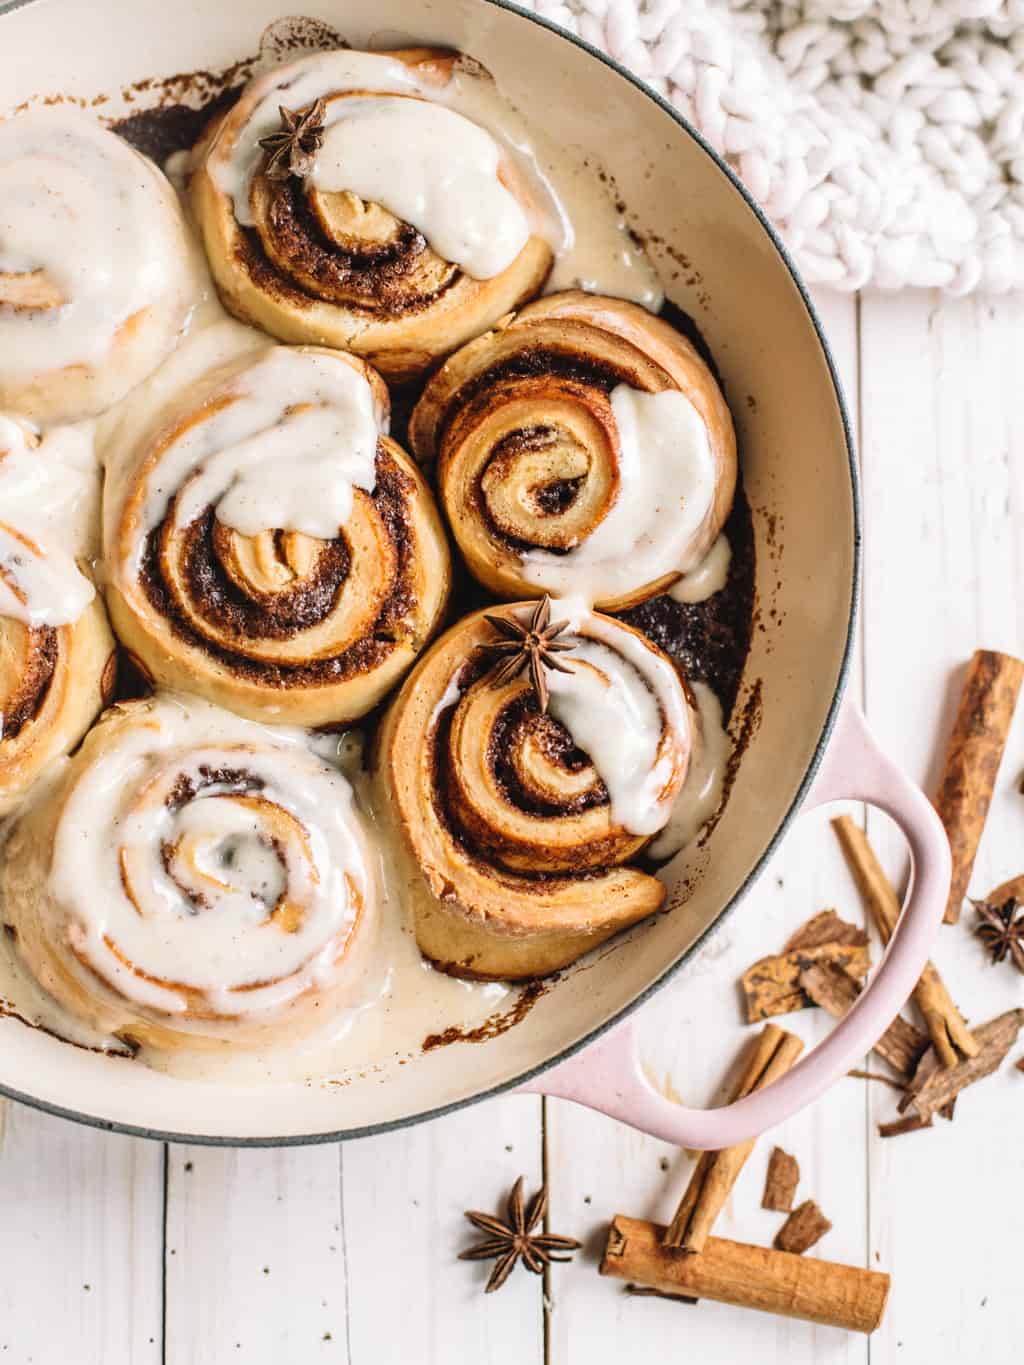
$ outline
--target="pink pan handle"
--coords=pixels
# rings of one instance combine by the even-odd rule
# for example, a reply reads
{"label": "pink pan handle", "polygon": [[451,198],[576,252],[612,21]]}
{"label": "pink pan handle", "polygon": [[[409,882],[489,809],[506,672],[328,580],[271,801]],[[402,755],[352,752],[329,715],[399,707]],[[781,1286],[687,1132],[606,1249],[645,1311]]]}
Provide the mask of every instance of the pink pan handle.
{"label": "pink pan handle", "polygon": [[609,1032],[591,1046],[523,1086],[520,1093],[541,1093],[573,1100],[682,1148],[716,1150],[754,1138],[811,1103],[870,1050],[910,995],[928,958],[930,945],[945,908],[951,876],[951,859],[946,835],[931,804],[878,747],[857,707],[847,703],[840,713],[821,768],[805,804],[805,809],[839,799],[864,801],[882,808],[900,825],[909,843],[913,868],[912,883],[900,920],[876,973],[851,1010],[826,1039],[780,1080],[726,1107],[699,1111],[674,1104],[649,1085],[638,1062],[631,1020]]}

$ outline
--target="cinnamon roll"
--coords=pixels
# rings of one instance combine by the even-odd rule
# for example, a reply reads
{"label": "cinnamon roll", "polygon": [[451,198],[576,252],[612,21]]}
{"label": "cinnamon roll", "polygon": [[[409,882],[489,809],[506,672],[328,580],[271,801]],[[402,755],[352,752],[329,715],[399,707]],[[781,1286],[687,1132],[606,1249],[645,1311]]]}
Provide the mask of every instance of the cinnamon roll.
{"label": "cinnamon roll", "polygon": [[571,292],[536,301],[456,352],[428,382],[411,418],[410,443],[420,461],[435,465],[440,495],[456,540],[474,577],[500,597],[583,592],[606,610],[620,610],[658,594],[698,566],[716,541],[732,504],[736,480],[736,444],[731,416],[715,377],[691,343],[667,323],[629,302]]}
{"label": "cinnamon roll", "polygon": [[534,225],[539,215],[535,194],[508,151],[487,130],[451,106],[459,58],[442,50],[414,49],[379,53],[340,51],[316,53],[261,76],[249,85],[236,105],[210,128],[196,149],[189,189],[214,277],[228,310],[285,341],[318,343],[352,350],[373,362],[389,380],[408,380],[538,292],[552,264],[552,250]]}
{"label": "cinnamon roll", "polygon": [[382,723],[376,750],[376,776],[395,814],[408,863],[407,878],[419,946],[425,955],[454,974],[487,978],[522,978],[551,972],[661,907],[665,893],[660,881],[628,863],[667,822],[690,765],[694,733],[688,701],[673,662],[639,632],[603,615],[582,611],[569,621],[549,623],[537,602],[470,614],[438,640],[409,676]]}
{"label": "cinnamon roll", "polygon": [[363,836],[346,779],[307,749],[301,736],[249,723],[200,701],[167,695],[112,708],[89,734],[53,793],[15,818],[0,875],[0,897],[20,955],[46,990],[65,1008],[102,1031],[166,1049],[218,1040],[243,1043],[301,1035],[359,990],[362,953],[372,930],[374,899]]}
{"label": "cinnamon roll", "polygon": [[79,110],[64,107],[26,111],[0,122],[0,365],[0,407],[22,412],[36,421],[68,420],[99,413],[120,399],[166,357],[183,326],[191,301],[189,248],[178,201],[168,182],[153,164]]}
{"label": "cinnamon roll", "polygon": [[369,711],[400,678],[434,631],[446,602],[451,571],[447,543],[430,492],[415,465],[387,434],[388,395],[380,376],[353,355],[314,348],[250,347],[248,351],[190,383],[123,447],[111,450],[104,496],[104,536],[109,608],[118,636],[161,686],[197,693],[244,716],[310,726],[346,724]]}
{"label": "cinnamon roll", "polygon": [[85,553],[88,547],[81,524],[96,507],[96,474],[87,437],[71,429],[53,431],[44,443],[28,425],[0,415],[0,816],[10,812],[52,760],[76,745],[112,690],[114,678],[114,645],[101,600],[97,597]]}

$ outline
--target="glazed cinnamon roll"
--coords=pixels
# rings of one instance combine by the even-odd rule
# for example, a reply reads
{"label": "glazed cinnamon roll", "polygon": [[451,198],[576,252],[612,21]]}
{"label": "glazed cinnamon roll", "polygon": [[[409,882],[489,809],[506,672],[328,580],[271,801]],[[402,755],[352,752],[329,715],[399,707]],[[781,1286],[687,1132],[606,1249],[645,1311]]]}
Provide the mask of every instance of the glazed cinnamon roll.
{"label": "glazed cinnamon roll", "polygon": [[59,1004],[101,1031],[167,1049],[209,1041],[258,1042],[272,1030],[276,1040],[306,1032],[359,989],[362,953],[376,912],[363,837],[346,780],[306,748],[300,737],[252,724],[197,700],[167,695],[112,708],[91,731],[54,792],[16,818],[0,873],[0,900],[22,959]]}
{"label": "glazed cinnamon roll", "polygon": [[551,972],[661,907],[665,892],[659,880],[628,863],[667,822],[689,767],[695,732],[683,686],[672,662],[639,632],[601,614],[582,612],[569,622],[548,619],[546,605],[526,603],[467,616],[435,643],[407,680],[384,719],[377,743],[376,774],[395,816],[408,861],[407,878],[419,946],[425,955],[453,974],[487,978],[522,978]]}
{"label": "glazed cinnamon roll", "polygon": [[109,608],[118,635],[159,685],[199,694],[244,716],[310,726],[345,724],[367,713],[398,680],[435,630],[448,595],[450,564],[443,528],[424,478],[387,432],[388,398],[381,377],[352,355],[314,348],[264,347],[255,351],[250,349],[185,387],[127,446],[110,452],[104,499],[104,536]]}
{"label": "glazed cinnamon roll", "polygon": [[96,473],[87,437],[71,429],[53,431],[43,443],[28,425],[0,415],[0,816],[10,812],[52,760],[76,744],[112,691],[115,676],[114,647],[103,606],[95,592],[86,555],[88,541],[81,524],[96,508]]}
{"label": "glazed cinnamon roll", "polygon": [[411,418],[410,443],[420,461],[436,465],[438,489],[455,538],[474,576],[499,597],[583,592],[604,609],[621,610],[662,592],[701,563],[717,539],[732,504],[736,479],[736,449],[732,418],[715,378],[692,344],[664,321],[627,302],[572,292],[538,300],[456,352],[428,382]]}
{"label": "glazed cinnamon roll", "polygon": [[79,110],[62,107],[28,111],[0,121],[0,340],[0,407],[18,411],[37,421],[67,420],[95,414],[115,403],[160,364],[175,343],[191,303],[190,262],[186,232],[176,196],[156,166]]}
{"label": "glazed cinnamon roll", "polygon": [[510,155],[484,128],[451,106],[458,82],[458,58],[447,51],[414,49],[383,53],[339,51],[317,53],[263,75],[249,85],[236,105],[210,128],[196,150],[189,189],[214,277],[229,311],[286,341],[319,343],[351,350],[373,362],[389,380],[410,379],[539,291],[552,263],[552,250],[538,233],[536,196]]}

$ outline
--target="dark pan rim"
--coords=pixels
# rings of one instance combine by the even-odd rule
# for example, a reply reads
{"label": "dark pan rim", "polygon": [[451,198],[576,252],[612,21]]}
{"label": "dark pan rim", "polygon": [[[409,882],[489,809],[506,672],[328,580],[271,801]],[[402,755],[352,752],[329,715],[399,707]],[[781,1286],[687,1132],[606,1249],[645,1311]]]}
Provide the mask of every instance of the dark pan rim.
{"label": "dark pan rim", "polygon": [[[525,10],[511,0],[481,0],[552,33],[610,69],[656,104],[715,164],[746,203],[796,287],[818,339],[831,380],[844,434],[851,486],[853,521],[853,568],[846,640],[835,690],[810,763],[788,809],[772,837],[736,892],[697,939],[624,1007],[570,1045],[518,1075],[472,1095],[410,1115],[360,1127],[289,1136],[243,1137],[192,1134],[139,1126],[66,1109],[0,1083],[0,1095],[44,1112],[105,1131],[169,1142],[218,1147],[293,1147],[370,1137],[434,1119],[515,1089],[583,1050],[636,1011],[703,947],[712,935],[718,931],[759,876],[789,830],[818,771],[837,718],[850,669],[862,573],[862,534],[859,473],[850,419],[834,360],[814,305],[790,255],[765,214],[730,167],[691,124],[659,94],[607,54],[550,21]],[[7,0],[0,4],[0,17],[37,2],[33,0]]]}

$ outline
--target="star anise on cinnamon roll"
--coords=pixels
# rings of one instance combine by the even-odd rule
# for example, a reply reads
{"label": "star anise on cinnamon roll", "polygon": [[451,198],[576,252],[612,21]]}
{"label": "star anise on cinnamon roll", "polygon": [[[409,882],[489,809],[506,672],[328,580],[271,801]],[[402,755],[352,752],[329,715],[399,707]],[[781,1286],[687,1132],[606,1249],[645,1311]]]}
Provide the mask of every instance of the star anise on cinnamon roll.
{"label": "star anise on cinnamon roll", "polygon": [[210,126],[198,147],[189,189],[213,275],[228,310],[284,341],[332,345],[369,358],[390,380],[409,380],[539,291],[552,264],[553,250],[538,227],[543,186],[533,184],[512,151],[457,106],[456,55],[447,50],[411,49],[374,53],[347,50],[316,53],[262,75],[248,86],[237,103]]}
{"label": "star anise on cinnamon roll", "polygon": [[426,956],[458,975],[519,979],[551,972],[663,905],[664,886],[631,862],[667,823],[690,766],[697,733],[684,689],[673,663],[645,637],[614,619],[590,612],[575,612],[572,621],[572,674],[550,673],[548,708],[543,710],[527,676],[494,677],[488,646],[507,641],[512,623],[529,633],[538,608],[529,602],[494,612],[473,612],[448,631],[421,660],[389,708],[378,735],[376,769],[410,864],[409,878],[418,943]]}
{"label": "star anise on cinnamon roll", "polygon": [[259,146],[268,153],[264,173],[272,179],[283,180],[292,175],[302,178],[311,171],[323,141],[325,105],[324,99],[319,99],[304,110],[290,110],[282,105],[279,109],[282,126],[279,131],[259,140]]}
{"label": "star anise on cinnamon roll", "polygon": [[505,638],[485,643],[480,647],[483,654],[496,657],[499,661],[492,674],[492,682],[497,686],[514,679],[527,669],[541,714],[548,709],[549,692],[544,671],[550,669],[571,674],[571,666],[559,661],[555,655],[574,648],[573,642],[557,639],[569,626],[568,619],[550,623],[550,598],[546,596],[538,604],[527,625],[513,617],[488,614],[484,618]]}

